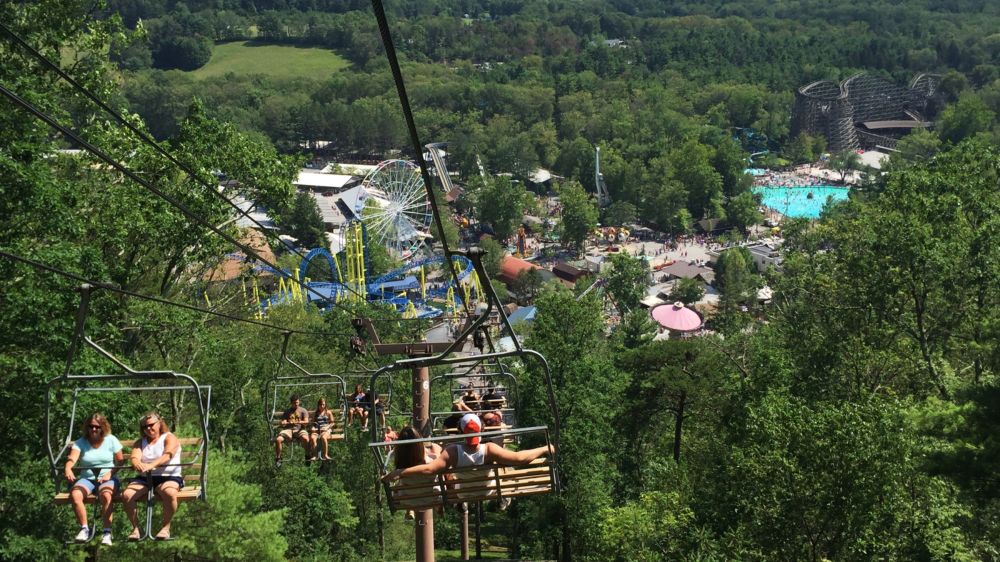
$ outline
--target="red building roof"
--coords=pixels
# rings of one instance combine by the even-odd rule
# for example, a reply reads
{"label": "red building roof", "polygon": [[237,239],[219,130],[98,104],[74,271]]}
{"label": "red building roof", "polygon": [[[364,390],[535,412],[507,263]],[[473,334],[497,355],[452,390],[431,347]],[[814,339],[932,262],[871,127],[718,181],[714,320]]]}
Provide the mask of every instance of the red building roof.
{"label": "red building roof", "polygon": [[512,281],[523,271],[529,269],[540,269],[540,267],[534,264],[512,256],[505,256],[501,263],[499,276],[503,281],[508,282]]}

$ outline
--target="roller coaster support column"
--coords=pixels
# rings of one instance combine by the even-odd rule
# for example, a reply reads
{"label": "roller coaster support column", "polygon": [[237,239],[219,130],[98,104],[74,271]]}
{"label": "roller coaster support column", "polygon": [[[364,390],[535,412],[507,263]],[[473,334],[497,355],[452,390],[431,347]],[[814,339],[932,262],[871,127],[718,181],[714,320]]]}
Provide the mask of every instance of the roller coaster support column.
{"label": "roller coaster support column", "polygon": [[[425,436],[429,434],[430,391],[429,386],[429,367],[418,367],[413,369],[412,386],[413,399],[412,410],[412,425],[421,435]],[[433,562],[435,558],[434,547],[434,540],[433,509],[415,512],[415,535],[416,557],[417,562]]]}

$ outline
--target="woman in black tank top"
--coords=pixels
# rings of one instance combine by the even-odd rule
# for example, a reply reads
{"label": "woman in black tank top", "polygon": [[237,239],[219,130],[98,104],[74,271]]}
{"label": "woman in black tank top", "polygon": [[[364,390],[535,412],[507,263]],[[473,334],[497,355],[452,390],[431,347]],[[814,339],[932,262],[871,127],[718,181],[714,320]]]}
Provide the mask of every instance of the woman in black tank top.
{"label": "woman in black tank top", "polygon": [[312,457],[321,460],[331,460],[329,453],[329,441],[336,422],[333,412],[328,408],[326,399],[321,397],[318,402],[316,410],[313,417],[313,426],[310,433],[310,448],[316,456],[318,450],[316,445],[322,441],[322,452],[318,453],[318,457]]}

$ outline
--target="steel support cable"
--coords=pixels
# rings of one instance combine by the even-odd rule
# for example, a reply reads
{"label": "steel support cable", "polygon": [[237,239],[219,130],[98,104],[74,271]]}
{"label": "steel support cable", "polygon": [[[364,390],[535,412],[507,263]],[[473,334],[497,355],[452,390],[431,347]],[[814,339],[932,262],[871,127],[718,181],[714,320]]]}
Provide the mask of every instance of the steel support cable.
{"label": "steel support cable", "polygon": [[[41,110],[0,84],[0,93],[86,150],[177,209],[192,221],[210,230],[252,258],[278,272],[282,271],[279,267],[260,256],[256,251],[210,223],[192,211],[185,205],[174,197],[162,191],[95,146],[86,141]],[[356,312],[349,309],[329,297],[321,294],[314,288],[299,281],[304,290],[313,294],[350,315],[357,316]]]}
{"label": "steel support cable", "polygon": [[353,331],[340,333],[307,331],[288,328],[264,322],[231,315],[220,312],[150,295],[139,293],[118,287],[108,283],[94,281],[45,263],[0,249],[0,257],[23,263],[37,269],[47,271],[63,277],[69,279],[133,298],[154,302],[222,318],[230,321],[241,322],[279,331],[312,336],[327,336],[340,337],[354,335]]}
{"label": "steel support cable", "polygon": [[[421,174],[432,211],[435,223],[439,232],[444,253],[456,287],[459,287],[459,275],[452,258],[452,253],[447,242],[441,216],[433,189],[428,167],[423,157],[423,149],[419,139],[396,53],[386,17],[383,5],[381,0],[371,0],[374,12],[378,25],[382,41],[393,76],[398,96],[400,100],[410,139]],[[471,308],[466,299],[462,299],[467,314],[471,315]]]}
{"label": "steel support cable", "polygon": [[[262,233],[266,238],[274,238],[262,224],[250,215],[249,210],[245,211],[200,176],[193,168],[182,162],[164,148],[149,135],[135,126],[58,66],[32,46],[1,21],[0,30],[4,31],[14,42],[27,51],[34,57],[102,109],[117,122],[139,137],[142,142],[148,145],[195,180],[215,196],[223,201],[243,217],[251,221]],[[346,284],[341,284],[349,291],[360,297],[362,296],[352,287]],[[290,246],[285,245],[303,260],[306,256]],[[298,280],[299,284],[304,286],[304,281]]]}

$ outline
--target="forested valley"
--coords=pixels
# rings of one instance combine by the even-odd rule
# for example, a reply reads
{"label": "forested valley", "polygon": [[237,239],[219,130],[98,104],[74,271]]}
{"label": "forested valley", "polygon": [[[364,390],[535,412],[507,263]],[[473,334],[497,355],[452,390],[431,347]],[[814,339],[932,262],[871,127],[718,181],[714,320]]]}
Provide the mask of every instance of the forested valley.
{"label": "forested valley", "polygon": [[[502,557],[518,559],[603,560],[1000,560],[1000,93],[1000,4],[986,0],[813,1],[409,1],[385,5],[423,142],[448,141],[449,165],[464,179],[502,173],[523,181],[539,166],[592,193],[595,144],[613,200],[629,204],[631,217],[669,232],[687,231],[695,218],[728,216],[736,227],[749,196],[745,151],[733,132],[749,128],[763,136],[774,164],[812,160],[816,138],[789,138],[794,89],[817,79],[838,81],[864,70],[903,85],[920,72],[941,73],[942,105],[935,130],[916,134],[847,201],[787,227],[783,271],[753,272],[745,262],[727,266],[715,336],[659,341],[625,258],[607,286],[624,311],[622,324],[608,334],[602,297],[546,283],[535,300],[537,315],[524,341],[548,359],[561,415],[560,494],[517,499],[510,509],[485,514]],[[236,182],[241,196],[266,205],[282,230],[294,223],[295,174],[320,146],[335,157],[413,157],[370,5],[352,0],[107,0],[42,0],[0,5],[0,21],[197,172],[183,173],[4,35],[0,45],[0,87],[33,104],[129,168],[134,178],[83,152],[6,96],[0,104],[0,428],[7,454],[0,468],[0,560],[399,560],[413,557],[413,525],[376,495],[377,470],[364,433],[348,427],[348,439],[330,446],[333,462],[276,466],[264,403],[280,359],[283,330],[295,330],[287,354],[312,372],[342,373],[371,360],[352,351],[353,316],[371,317],[384,341],[418,341],[427,325],[366,304],[324,312],[294,303],[269,308],[263,319],[238,284],[221,290],[208,288],[207,275],[236,247],[136,181],[142,180],[231,236],[239,236],[231,207],[204,189],[218,171]],[[45,403],[48,381],[65,373],[80,299],[80,279],[97,281],[86,322],[87,336],[135,369],[179,371],[212,388],[207,501],[183,503],[173,526],[175,541],[126,543],[127,521],[116,511],[114,548],[68,547],[76,526],[69,506],[53,505],[45,411],[67,417],[72,389]],[[195,77],[221,44],[238,41],[331,50],[350,63],[333,73],[286,78],[254,73]],[[199,431],[195,402],[137,392],[84,396],[77,415],[104,411],[123,443],[139,436],[134,422],[147,410],[174,411],[178,434]],[[519,425],[547,425],[551,418],[540,370],[517,363]],[[451,509],[434,520],[437,548],[457,550],[459,516]],[[82,348],[70,366],[73,373],[117,373],[106,357]],[[766,309],[743,307],[764,281],[775,291]],[[188,309],[129,296],[120,290],[186,304]],[[410,382],[404,373],[392,389],[405,402]]]}

